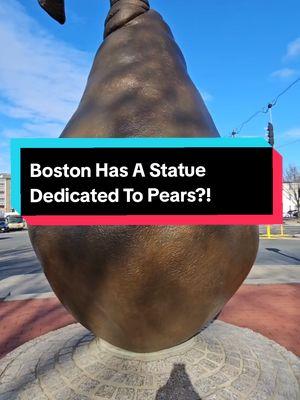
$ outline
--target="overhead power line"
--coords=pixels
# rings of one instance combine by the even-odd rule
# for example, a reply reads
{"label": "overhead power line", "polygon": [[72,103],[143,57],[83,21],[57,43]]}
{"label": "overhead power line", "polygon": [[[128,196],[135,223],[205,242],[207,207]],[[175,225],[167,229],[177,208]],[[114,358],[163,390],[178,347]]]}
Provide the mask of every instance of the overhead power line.
{"label": "overhead power line", "polygon": [[277,96],[272,102],[272,106],[275,106],[277,103],[279,98],[287,92],[295,85],[300,81],[300,77],[298,78],[293,82],[285,89],[280,93]]}
{"label": "overhead power line", "polygon": [[273,107],[277,105],[279,98],[289,91],[293,86],[300,82],[300,76],[281,92],[270,102],[268,104],[257,111],[240,124],[239,127],[233,130],[232,135],[233,137],[240,133],[244,127],[246,125],[256,117],[260,114],[267,114]]}
{"label": "overhead power line", "polygon": [[289,145],[293,144],[300,141],[300,137],[299,139],[294,140],[283,144],[277,147],[279,148],[277,149],[288,146]]}

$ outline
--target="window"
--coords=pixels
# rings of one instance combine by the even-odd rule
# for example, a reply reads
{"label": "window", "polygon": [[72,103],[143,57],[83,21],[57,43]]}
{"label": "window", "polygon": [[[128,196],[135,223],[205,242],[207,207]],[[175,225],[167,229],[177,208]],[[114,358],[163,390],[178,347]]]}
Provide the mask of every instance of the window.
{"label": "window", "polygon": [[23,222],[23,218],[20,216],[8,216],[7,219],[9,223],[21,223]]}

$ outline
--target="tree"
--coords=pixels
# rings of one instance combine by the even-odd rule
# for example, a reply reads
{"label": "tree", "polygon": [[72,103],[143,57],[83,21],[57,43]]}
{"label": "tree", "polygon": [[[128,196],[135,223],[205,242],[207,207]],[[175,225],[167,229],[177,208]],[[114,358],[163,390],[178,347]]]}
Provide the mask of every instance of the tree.
{"label": "tree", "polygon": [[285,192],[290,198],[295,207],[298,212],[298,219],[300,216],[300,171],[296,166],[292,165],[291,165],[286,169],[284,176],[284,181],[286,185],[284,186],[284,190]]}

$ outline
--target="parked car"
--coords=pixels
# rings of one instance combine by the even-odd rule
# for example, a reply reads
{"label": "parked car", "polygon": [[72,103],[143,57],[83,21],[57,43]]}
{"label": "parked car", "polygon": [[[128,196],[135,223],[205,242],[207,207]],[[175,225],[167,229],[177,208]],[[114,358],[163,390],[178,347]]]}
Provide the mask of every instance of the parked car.
{"label": "parked car", "polygon": [[292,210],[288,211],[287,213],[285,213],[283,217],[286,218],[298,218],[298,211],[296,210]]}
{"label": "parked car", "polygon": [[24,229],[25,224],[23,219],[20,215],[16,215],[12,214],[6,216],[6,221],[8,229],[9,230],[20,230]]}
{"label": "parked car", "polygon": [[299,216],[299,215],[298,211],[294,211],[292,215],[294,219],[295,218],[298,218]]}
{"label": "parked car", "polygon": [[0,218],[0,232],[7,232],[8,230],[8,228],[7,223],[5,218]]}
{"label": "parked car", "polygon": [[283,218],[286,219],[292,218],[291,213],[289,212],[287,212],[283,214]]}

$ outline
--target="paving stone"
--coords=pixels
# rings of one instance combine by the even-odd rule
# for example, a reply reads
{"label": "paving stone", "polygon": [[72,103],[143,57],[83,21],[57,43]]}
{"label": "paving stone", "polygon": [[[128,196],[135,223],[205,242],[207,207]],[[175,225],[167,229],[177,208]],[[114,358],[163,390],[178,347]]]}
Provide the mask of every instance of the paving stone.
{"label": "paving stone", "polygon": [[109,399],[113,397],[114,393],[116,392],[116,388],[110,385],[101,385],[96,392],[96,395],[100,397]]}
{"label": "paving stone", "polygon": [[116,400],[134,400],[135,394],[135,389],[131,388],[119,388],[115,397]]}
{"label": "paving stone", "polygon": [[188,342],[174,348],[150,354],[135,354],[118,349],[99,339],[95,339],[86,329],[76,324],[49,333],[22,346],[0,360],[0,400],[42,400],[46,399],[57,400],[176,400],[180,399],[189,400],[300,400],[299,380],[300,362],[298,358],[277,344],[250,330],[236,327],[220,321],[216,321]]}

